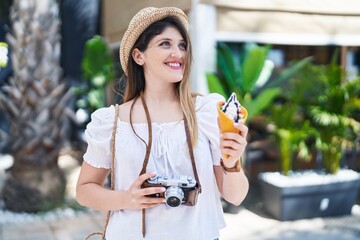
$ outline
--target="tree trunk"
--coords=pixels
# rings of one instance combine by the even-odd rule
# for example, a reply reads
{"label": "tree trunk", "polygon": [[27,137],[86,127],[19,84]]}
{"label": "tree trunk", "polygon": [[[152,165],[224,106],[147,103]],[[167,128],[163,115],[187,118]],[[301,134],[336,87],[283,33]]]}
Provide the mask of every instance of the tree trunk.
{"label": "tree trunk", "polygon": [[66,180],[61,170],[57,164],[53,164],[39,167],[37,164],[31,164],[23,162],[15,161],[15,164],[8,170],[2,194],[6,209],[17,212],[32,212],[45,211],[57,207],[63,203],[66,184]]}
{"label": "tree trunk", "polygon": [[9,133],[4,140],[7,151],[14,159],[14,165],[7,171],[7,175],[1,195],[6,209],[14,211],[36,212],[50,209],[63,204],[65,189],[65,178],[57,164],[57,160],[61,149],[69,139],[69,115],[74,115],[67,105],[72,96],[71,89],[68,89],[62,78],[62,70],[60,66],[61,38],[60,33],[59,8],[56,0],[13,0],[10,13],[11,29],[6,38],[12,51],[11,60],[12,60],[13,76],[0,92],[0,107],[7,115],[9,119]]}

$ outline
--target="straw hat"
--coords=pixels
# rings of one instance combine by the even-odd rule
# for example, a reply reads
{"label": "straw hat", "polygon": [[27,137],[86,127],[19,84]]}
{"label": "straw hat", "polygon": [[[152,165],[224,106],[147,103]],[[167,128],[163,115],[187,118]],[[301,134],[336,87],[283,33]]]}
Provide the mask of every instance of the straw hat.
{"label": "straw hat", "polygon": [[125,74],[127,75],[127,65],[130,52],[133,46],[139,37],[147,27],[148,27],[153,23],[166,17],[171,16],[176,17],[183,25],[188,30],[188,22],[187,17],[184,12],[180,9],[175,7],[164,7],[162,8],[148,7],[139,11],[132,19],[129,24],[128,28],[124,34],[120,46],[119,52],[121,65],[123,69]]}

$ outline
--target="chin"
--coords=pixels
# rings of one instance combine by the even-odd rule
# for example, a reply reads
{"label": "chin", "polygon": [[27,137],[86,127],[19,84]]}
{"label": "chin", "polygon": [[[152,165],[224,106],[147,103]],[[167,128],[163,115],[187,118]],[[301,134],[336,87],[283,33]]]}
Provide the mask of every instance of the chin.
{"label": "chin", "polygon": [[182,81],[183,79],[184,78],[180,78],[176,80],[175,79],[174,83],[177,83]]}
{"label": "chin", "polygon": [[182,81],[184,76],[182,75],[180,76],[179,76],[171,78],[171,82],[177,83],[178,82]]}

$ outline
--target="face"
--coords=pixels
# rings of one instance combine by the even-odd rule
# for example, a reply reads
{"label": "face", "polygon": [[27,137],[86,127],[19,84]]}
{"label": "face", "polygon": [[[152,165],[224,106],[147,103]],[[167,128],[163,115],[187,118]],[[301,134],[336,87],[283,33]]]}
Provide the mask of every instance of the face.
{"label": "face", "polygon": [[180,82],[183,78],[184,70],[186,58],[186,52],[187,48],[186,44],[179,31],[174,27],[168,27],[160,34],[155,36],[149,43],[147,48],[143,53],[136,49],[135,48],[133,56],[135,61],[139,64],[143,66],[145,77],[147,79],[152,79],[171,83]]}

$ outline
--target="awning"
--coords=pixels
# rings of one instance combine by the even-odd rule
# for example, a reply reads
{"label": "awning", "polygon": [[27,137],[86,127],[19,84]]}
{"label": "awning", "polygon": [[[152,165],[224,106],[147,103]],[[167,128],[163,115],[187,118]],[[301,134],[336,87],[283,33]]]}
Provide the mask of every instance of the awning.
{"label": "awning", "polygon": [[222,41],[252,41],[279,44],[318,45],[333,45],[356,46],[360,46],[360,1],[356,0],[250,0],[201,0],[202,3],[210,4],[216,6],[217,18],[217,30],[216,39]]}
{"label": "awning", "polygon": [[[198,3],[207,4],[212,5],[216,7],[216,40],[221,41],[251,41],[278,44],[315,45],[329,45],[360,46],[360,0],[235,0],[199,0]],[[137,11],[142,8],[148,6],[161,7],[169,5],[166,1],[158,0],[147,1],[143,0],[105,0],[103,4],[102,34],[107,38],[110,43],[118,43],[120,40],[130,20]],[[182,0],[180,1],[174,1],[171,5],[182,9],[188,13],[191,9],[193,0]]]}
{"label": "awning", "polygon": [[[109,43],[114,44],[118,44],[127,28],[129,23],[132,18],[140,9],[151,6],[154,7],[164,7],[169,6],[169,1],[157,0],[146,1],[144,0],[106,0],[102,2],[102,16],[102,35],[105,36]],[[182,0],[180,1],[172,1],[171,6],[177,7],[181,9],[185,12],[189,11],[191,7],[191,0]]]}
{"label": "awning", "polygon": [[162,7],[171,5],[182,9],[188,14],[190,22],[190,33],[192,37],[194,59],[198,59],[194,65],[192,73],[194,88],[197,92],[206,93],[207,86],[204,72],[212,71],[215,65],[216,53],[215,47],[217,41],[250,42],[291,45],[337,45],[342,46],[341,63],[345,64],[346,50],[347,46],[360,46],[360,0],[354,0],[187,0],[173,1],[153,0],[104,0],[102,4],[102,34],[112,46],[117,47],[127,27],[129,22],[136,12],[147,6]]}

